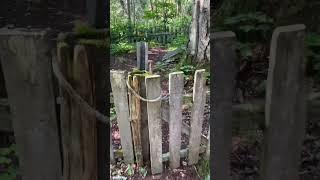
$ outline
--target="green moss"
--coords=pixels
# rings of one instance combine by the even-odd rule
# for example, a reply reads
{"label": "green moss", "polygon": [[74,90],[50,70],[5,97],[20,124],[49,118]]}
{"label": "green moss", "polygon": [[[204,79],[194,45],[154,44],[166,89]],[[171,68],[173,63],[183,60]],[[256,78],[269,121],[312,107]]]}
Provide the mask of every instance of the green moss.
{"label": "green moss", "polygon": [[131,77],[132,76],[146,76],[153,75],[149,72],[144,70],[135,69],[134,68],[132,72],[130,72]]}
{"label": "green moss", "polygon": [[78,42],[79,44],[84,45],[95,46],[99,48],[103,48],[107,49],[108,47],[107,41],[106,40],[96,39],[79,39]]}
{"label": "green moss", "polygon": [[79,38],[106,38],[108,33],[106,32],[108,31],[100,31],[96,29],[91,27],[87,24],[83,22],[79,21],[76,21],[73,31],[74,31],[76,37]]}
{"label": "green moss", "polygon": [[209,175],[210,175],[210,162],[204,158],[201,158],[201,160],[199,160],[199,162],[196,167],[197,167],[198,174],[204,179]]}

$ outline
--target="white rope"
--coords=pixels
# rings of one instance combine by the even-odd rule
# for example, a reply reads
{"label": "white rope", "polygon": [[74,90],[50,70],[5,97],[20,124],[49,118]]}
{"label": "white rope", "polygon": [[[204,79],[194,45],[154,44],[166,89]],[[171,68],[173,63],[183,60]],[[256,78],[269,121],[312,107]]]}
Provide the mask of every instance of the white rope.
{"label": "white rope", "polygon": [[129,90],[138,98],[143,101],[148,102],[155,102],[160,101],[164,99],[166,99],[162,97],[160,93],[160,96],[154,99],[147,99],[142,97],[130,86],[129,81],[129,75],[126,82],[126,83]]}

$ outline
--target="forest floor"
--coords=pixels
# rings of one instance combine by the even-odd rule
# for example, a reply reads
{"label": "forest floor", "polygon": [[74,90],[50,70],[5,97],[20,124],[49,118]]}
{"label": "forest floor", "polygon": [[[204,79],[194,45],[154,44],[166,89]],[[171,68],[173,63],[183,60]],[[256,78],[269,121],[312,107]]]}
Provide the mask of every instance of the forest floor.
{"label": "forest floor", "polygon": [[[263,138],[263,134],[261,130],[257,129],[253,139],[243,134],[233,134],[232,142],[231,165],[231,173],[234,180],[254,180],[259,178],[259,167]],[[234,104],[243,104],[254,99],[264,99],[263,94],[265,93],[263,89],[267,76],[268,62],[266,57],[256,57],[256,60],[251,62],[245,61],[241,64],[239,73],[237,77],[237,89],[240,91],[235,96]],[[316,113],[320,110],[320,105],[313,113],[312,117],[308,118],[306,135],[303,145],[302,158],[300,166],[300,176],[301,180],[316,180],[320,179],[320,113]],[[197,166],[187,166],[187,159],[182,159],[180,168],[175,170],[171,170],[166,163],[164,173],[158,176],[147,175],[146,177],[138,173],[127,179],[205,179],[199,176]],[[136,64],[136,56],[134,52],[120,57],[111,57],[111,69],[118,69],[130,71]],[[116,149],[121,148],[120,136],[116,121],[112,125],[113,144]],[[210,108],[209,101],[207,101],[204,117],[203,129],[202,133],[206,136],[209,128]],[[168,123],[163,122],[162,126],[163,140],[163,152],[168,152]],[[119,162],[113,165],[110,173],[126,175],[127,166]],[[183,114],[183,122],[189,124],[190,120],[190,109],[184,109]],[[151,49],[153,53],[158,51],[158,55],[155,59],[160,59],[165,53],[165,49]],[[182,148],[188,147],[188,137],[182,134]],[[162,83],[163,91],[167,91],[167,83],[165,79]],[[190,93],[192,83],[186,87]],[[259,55],[259,51],[254,54]],[[136,167],[137,172],[140,169]]]}

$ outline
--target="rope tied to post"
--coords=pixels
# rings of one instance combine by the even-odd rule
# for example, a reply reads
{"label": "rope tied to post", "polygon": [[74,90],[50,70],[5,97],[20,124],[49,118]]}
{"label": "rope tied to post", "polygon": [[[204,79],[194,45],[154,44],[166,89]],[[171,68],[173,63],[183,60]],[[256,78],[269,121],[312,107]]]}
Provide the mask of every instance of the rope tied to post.
{"label": "rope tied to post", "polygon": [[147,102],[156,102],[164,100],[167,100],[169,98],[170,94],[162,95],[161,93],[157,98],[153,99],[148,99],[144,98],[137,93],[130,85],[129,80],[129,75],[126,82],[128,88],[133,94],[135,96],[141,100]]}
{"label": "rope tied to post", "polygon": [[61,87],[66,90],[69,95],[74,99],[79,102],[79,104],[83,106],[87,113],[95,115],[97,119],[98,120],[108,125],[110,125],[109,122],[109,117],[106,116],[101,113],[88,104],[72,87],[64,77],[59,68],[58,63],[55,56],[52,59],[52,63],[53,73],[57,79]]}

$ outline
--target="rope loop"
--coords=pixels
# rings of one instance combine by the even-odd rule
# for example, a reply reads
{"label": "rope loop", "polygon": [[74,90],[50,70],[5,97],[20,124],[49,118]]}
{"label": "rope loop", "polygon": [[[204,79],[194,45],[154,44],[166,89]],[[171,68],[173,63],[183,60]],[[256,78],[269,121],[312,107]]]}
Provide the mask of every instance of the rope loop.
{"label": "rope loop", "polygon": [[135,96],[141,100],[147,102],[157,102],[163,100],[165,100],[169,98],[169,94],[168,94],[164,96],[163,96],[160,94],[157,98],[153,99],[148,99],[144,98],[141,96],[130,86],[129,81],[129,75],[126,82],[128,88],[133,94]]}

